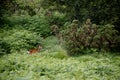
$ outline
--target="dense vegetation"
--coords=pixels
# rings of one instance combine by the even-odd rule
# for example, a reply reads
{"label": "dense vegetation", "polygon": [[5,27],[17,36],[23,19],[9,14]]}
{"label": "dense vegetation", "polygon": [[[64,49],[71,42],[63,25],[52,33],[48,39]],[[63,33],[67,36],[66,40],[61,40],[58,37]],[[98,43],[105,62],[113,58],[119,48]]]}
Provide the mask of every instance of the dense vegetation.
{"label": "dense vegetation", "polygon": [[65,55],[63,59],[59,58],[59,56],[58,52],[48,53],[49,52],[44,52],[41,54],[30,55],[24,54],[19,54],[13,53],[15,54],[7,55],[3,56],[0,60],[0,80],[38,80],[119,80],[120,78],[120,57],[109,54],[108,53],[104,54],[94,54],[84,55],[77,57],[66,57]]}
{"label": "dense vegetation", "polygon": [[118,48],[120,43],[119,39],[120,37],[116,34],[118,34],[118,31],[114,29],[114,25],[106,24],[108,25],[100,25],[92,24],[90,19],[87,19],[85,23],[81,25],[80,26],[77,20],[73,20],[73,22],[69,25],[68,25],[67,29],[63,30],[63,36],[65,40],[66,47],[68,51],[69,54],[72,55],[83,53],[87,53],[88,50],[89,52],[92,51],[92,52],[97,51],[103,51],[101,50],[108,51],[116,51],[120,50],[116,48]]}
{"label": "dense vegetation", "polygon": [[[120,57],[120,26],[119,28],[120,22],[120,5],[119,7],[120,1],[118,0],[98,0],[100,1],[94,0],[54,0],[2,0],[0,6],[0,80],[58,80],[120,80],[120,61],[119,63]],[[37,54],[31,55],[27,54],[27,51],[33,48],[35,48],[40,45],[42,46],[42,50]]]}
{"label": "dense vegetation", "polygon": [[[8,80],[6,79],[13,80],[119,80],[120,78],[120,61],[119,63],[120,58],[119,56],[108,53],[96,53],[81,55],[78,57],[71,57],[67,55],[66,51],[62,48],[60,46],[55,37],[50,37],[45,40],[46,43],[51,42],[50,44],[45,44],[48,45],[47,50],[43,50],[43,51],[37,54],[29,55],[25,53],[27,52],[22,52],[18,54],[18,52],[13,54],[5,55],[4,56],[0,58],[0,80]],[[53,46],[54,44],[54,48]]]}

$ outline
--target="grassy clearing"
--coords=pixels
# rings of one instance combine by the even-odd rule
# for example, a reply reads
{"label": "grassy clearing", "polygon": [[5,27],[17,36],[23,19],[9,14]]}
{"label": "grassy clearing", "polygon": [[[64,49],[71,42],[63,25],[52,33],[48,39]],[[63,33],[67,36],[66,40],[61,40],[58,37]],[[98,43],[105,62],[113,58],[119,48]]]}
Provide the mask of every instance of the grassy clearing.
{"label": "grassy clearing", "polygon": [[[14,53],[12,54],[6,55],[0,58],[0,80],[120,80],[120,56],[117,56],[106,53],[106,54],[91,54],[82,55],[78,57],[69,57],[63,53],[59,52],[61,51],[55,52],[43,51],[44,52],[33,55],[23,54],[18,54]],[[63,57],[58,57],[61,56]]]}

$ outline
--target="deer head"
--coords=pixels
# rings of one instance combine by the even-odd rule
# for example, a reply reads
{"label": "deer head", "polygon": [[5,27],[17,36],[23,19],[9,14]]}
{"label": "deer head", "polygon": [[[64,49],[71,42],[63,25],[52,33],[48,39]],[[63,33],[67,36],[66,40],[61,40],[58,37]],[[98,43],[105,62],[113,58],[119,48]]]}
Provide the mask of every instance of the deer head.
{"label": "deer head", "polygon": [[28,54],[32,54],[37,53],[41,51],[42,47],[43,46],[39,45],[38,48],[34,49],[31,49],[27,51]]}

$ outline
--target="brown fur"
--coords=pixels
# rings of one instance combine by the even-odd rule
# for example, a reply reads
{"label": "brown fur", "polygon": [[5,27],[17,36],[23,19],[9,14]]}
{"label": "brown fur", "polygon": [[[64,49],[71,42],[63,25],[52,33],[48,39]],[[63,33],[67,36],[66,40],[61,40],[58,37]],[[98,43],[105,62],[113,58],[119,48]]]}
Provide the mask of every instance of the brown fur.
{"label": "brown fur", "polygon": [[34,54],[40,52],[42,48],[42,46],[38,46],[38,48],[36,49],[30,49],[28,52],[28,54]]}

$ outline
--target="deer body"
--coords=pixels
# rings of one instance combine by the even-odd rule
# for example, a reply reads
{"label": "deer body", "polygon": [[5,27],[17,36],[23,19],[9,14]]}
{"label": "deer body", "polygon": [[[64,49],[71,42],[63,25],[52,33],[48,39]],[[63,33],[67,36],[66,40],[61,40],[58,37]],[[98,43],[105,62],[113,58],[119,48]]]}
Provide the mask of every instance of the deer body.
{"label": "deer body", "polygon": [[37,46],[39,47],[35,49],[31,49],[26,52],[29,54],[33,54],[39,52],[40,52],[40,51],[42,48],[42,46]]}

